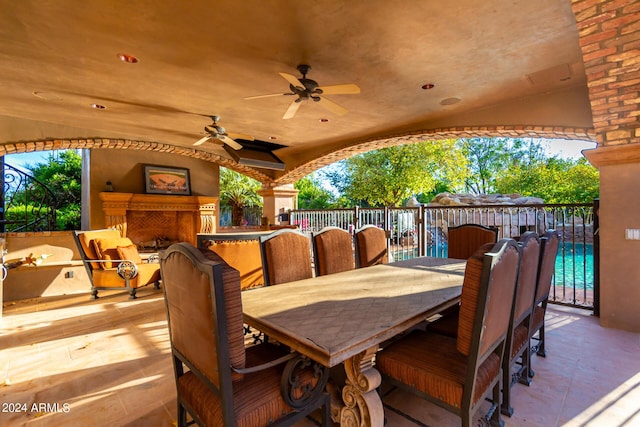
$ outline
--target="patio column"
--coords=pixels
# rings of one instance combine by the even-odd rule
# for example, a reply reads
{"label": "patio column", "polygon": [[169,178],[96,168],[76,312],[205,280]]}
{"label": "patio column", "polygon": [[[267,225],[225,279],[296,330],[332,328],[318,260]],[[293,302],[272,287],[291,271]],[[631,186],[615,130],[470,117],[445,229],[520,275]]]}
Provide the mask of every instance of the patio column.
{"label": "patio column", "polygon": [[576,21],[588,84],[588,88],[598,149],[584,151],[585,156],[600,172],[600,321],[603,326],[640,332],[640,315],[636,304],[640,299],[640,265],[637,255],[640,251],[640,240],[634,240],[635,234],[632,230],[640,229],[640,220],[637,213],[640,209],[640,198],[636,197],[640,185],[640,125],[638,113],[640,104],[638,69],[640,65],[640,52],[637,45],[640,29],[637,3],[613,0],[572,0],[572,6]]}
{"label": "patio column", "polygon": [[294,188],[292,183],[277,187],[264,187],[258,191],[258,194],[263,197],[263,217],[268,218],[268,224],[279,224],[278,215],[289,211],[293,209],[297,209],[297,196],[299,191]]}

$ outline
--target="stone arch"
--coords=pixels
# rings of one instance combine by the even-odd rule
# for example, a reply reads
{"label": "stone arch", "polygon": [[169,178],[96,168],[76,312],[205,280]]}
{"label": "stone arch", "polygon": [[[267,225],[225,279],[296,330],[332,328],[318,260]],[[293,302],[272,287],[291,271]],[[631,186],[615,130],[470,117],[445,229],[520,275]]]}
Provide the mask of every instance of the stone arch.
{"label": "stone arch", "polygon": [[274,185],[290,184],[302,178],[317,169],[364,152],[398,145],[436,140],[481,137],[537,138],[556,139],[573,139],[585,141],[595,141],[595,134],[592,128],[574,128],[546,126],[526,126],[478,126],[460,127],[422,131],[382,138],[368,140],[361,143],[337,150],[301,165],[287,172],[275,181]]}
{"label": "stone arch", "polygon": [[261,182],[265,185],[269,185],[273,182],[272,178],[252,168],[240,165],[233,161],[218,155],[188,147],[181,147],[169,144],[154,142],[123,139],[93,138],[83,139],[57,139],[11,143],[13,144],[0,145],[0,155],[24,153],[29,152],[72,149],[126,149],[131,150],[154,151],[176,154],[211,162],[239,172]]}

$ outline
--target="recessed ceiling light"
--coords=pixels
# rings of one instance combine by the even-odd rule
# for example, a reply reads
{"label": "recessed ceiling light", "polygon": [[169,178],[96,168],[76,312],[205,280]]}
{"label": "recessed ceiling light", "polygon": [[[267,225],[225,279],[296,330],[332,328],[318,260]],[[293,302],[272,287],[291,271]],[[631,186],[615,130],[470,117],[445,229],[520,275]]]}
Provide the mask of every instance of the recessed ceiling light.
{"label": "recessed ceiling light", "polygon": [[122,62],[129,63],[136,63],[140,61],[134,56],[126,54],[120,53],[116,55]]}
{"label": "recessed ceiling light", "polygon": [[271,140],[277,140],[277,137],[275,136],[268,136],[268,139]]}
{"label": "recessed ceiling light", "polygon": [[422,84],[421,89],[426,90],[433,89],[435,86],[435,84],[431,83],[427,83],[423,85]]}
{"label": "recessed ceiling light", "polygon": [[62,101],[63,99],[59,96],[55,94],[39,91],[35,91],[34,90],[33,95],[39,98],[50,101]]}
{"label": "recessed ceiling light", "polygon": [[329,121],[330,120],[326,118],[323,118],[319,119],[319,122],[323,122],[324,123]]}
{"label": "recessed ceiling light", "polygon": [[95,104],[91,104],[91,107],[95,109],[102,110],[106,109],[106,106],[99,104],[93,103]]}
{"label": "recessed ceiling light", "polygon": [[440,104],[443,105],[451,105],[459,103],[461,100],[460,98],[456,97],[450,97],[452,98],[447,98],[440,101]]}

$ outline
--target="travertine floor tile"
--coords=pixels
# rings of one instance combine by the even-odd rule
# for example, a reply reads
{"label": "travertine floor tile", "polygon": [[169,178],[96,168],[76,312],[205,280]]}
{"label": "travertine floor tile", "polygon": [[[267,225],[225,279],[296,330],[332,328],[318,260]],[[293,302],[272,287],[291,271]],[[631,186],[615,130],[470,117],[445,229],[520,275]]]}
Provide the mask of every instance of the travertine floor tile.
{"label": "travertine floor tile", "polygon": [[[170,426],[176,417],[176,395],[162,292],[145,289],[139,293],[140,299],[130,302],[126,293],[103,292],[98,300],[92,301],[85,295],[36,299],[6,304],[0,330],[0,402],[25,405],[0,408],[0,426],[59,426],[82,425],[119,426]],[[597,319],[582,311],[553,306],[547,312],[547,358],[532,356],[535,375],[531,386],[515,385],[512,392],[514,416],[503,418],[507,427],[591,426],[640,425],[640,335],[600,327]],[[399,389],[384,396],[385,404],[398,410],[386,409],[387,427],[406,427],[420,425],[435,427],[460,426],[459,418],[440,408]],[[302,420],[296,427],[316,426],[312,421]]]}

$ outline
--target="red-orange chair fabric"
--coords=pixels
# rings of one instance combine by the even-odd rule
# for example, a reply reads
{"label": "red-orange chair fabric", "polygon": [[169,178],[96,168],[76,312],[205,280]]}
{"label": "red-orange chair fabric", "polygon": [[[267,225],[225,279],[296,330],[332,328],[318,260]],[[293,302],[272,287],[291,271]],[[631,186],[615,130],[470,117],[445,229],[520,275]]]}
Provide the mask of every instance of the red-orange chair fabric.
{"label": "red-orange chair fabric", "polygon": [[312,235],[312,239],[314,256],[314,264],[317,277],[318,276],[337,273],[344,271],[353,270],[355,267],[353,243],[353,238],[349,232],[337,227],[325,227],[317,233]]}
{"label": "red-orange chair fabric", "polygon": [[[160,265],[164,279],[164,290],[171,347],[177,391],[179,427],[187,426],[188,415],[201,426],[258,427],[293,424],[317,408],[324,406],[323,425],[330,426],[328,396],[320,392],[313,395],[299,407],[293,408],[281,389],[285,364],[295,356],[288,348],[267,343],[245,348],[244,342],[240,277],[238,271],[230,267],[215,253],[207,249],[198,249],[187,243],[179,243],[171,246],[161,253]],[[319,387],[324,388],[328,370],[323,375],[309,368],[298,375],[300,389]]]}
{"label": "red-orange chair fabric", "polygon": [[387,240],[385,231],[373,225],[368,225],[356,231],[355,235],[356,255],[356,263],[358,268],[367,267],[378,264],[384,264],[388,262]]}
{"label": "red-orange chair fabric", "polygon": [[471,427],[473,415],[484,401],[483,397],[491,393],[492,407],[492,425],[500,425],[500,371],[516,286],[520,251],[512,239],[502,239],[485,255],[472,257],[467,264],[461,299],[457,338],[424,331],[415,331],[395,341],[377,354],[376,365],[385,380],[429,400],[461,417],[463,427]]}
{"label": "red-orange chair fabric", "polygon": [[463,259],[467,259],[481,246],[486,243],[495,243],[497,240],[498,232],[496,228],[491,228],[476,224],[466,224],[455,227],[448,228],[447,242],[448,258]]}
{"label": "red-orange chair fabric", "polygon": [[309,237],[293,229],[283,229],[266,236],[260,236],[260,245],[265,283],[268,286],[300,280],[313,277],[313,270],[311,262],[311,245]]}

